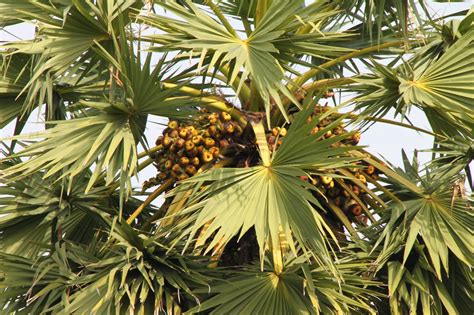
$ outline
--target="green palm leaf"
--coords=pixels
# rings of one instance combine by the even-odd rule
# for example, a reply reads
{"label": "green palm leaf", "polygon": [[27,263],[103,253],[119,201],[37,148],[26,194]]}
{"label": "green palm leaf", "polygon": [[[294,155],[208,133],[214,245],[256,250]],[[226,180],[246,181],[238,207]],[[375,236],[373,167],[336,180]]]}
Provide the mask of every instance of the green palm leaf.
{"label": "green palm leaf", "polygon": [[242,237],[252,226],[255,230],[262,258],[266,247],[277,248],[281,246],[280,231],[288,242],[291,249],[296,250],[295,238],[300,246],[311,248],[315,256],[328,266],[332,264],[327,248],[326,235],[333,235],[317,209],[324,211],[321,205],[314,195],[318,193],[315,187],[298,178],[312,172],[319,172],[332,168],[349,166],[351,161],[357,160],[346,155],[355,147],[332,147],[333,144],[348,136],[347,134],[319,141],[319,137],[332,128],[331,124],[314,135],[310,135],[311,128],[318,123],[318,118],[309,124],[304,124],[313,107],[309,106],[297,116],[282,144],[270,160],[269,151],[265,149],[266,143],[259,142],[257,133],[262,164],[254,167],[235,169],[236,168],[214,169],[186,181],[182,188],[178,187],[177,192],[192,186],[196,189],[204,184],[208,187],[193,196],[185,210],[181,210],[181,215],[191,215],[191,225],[183,231],[183,235],[189,235],[189,241],[206,223],[211,222],[201,237],[203,241],[211,239],[206,251],[209,251],[218,244],[225,244],[234,236]]}

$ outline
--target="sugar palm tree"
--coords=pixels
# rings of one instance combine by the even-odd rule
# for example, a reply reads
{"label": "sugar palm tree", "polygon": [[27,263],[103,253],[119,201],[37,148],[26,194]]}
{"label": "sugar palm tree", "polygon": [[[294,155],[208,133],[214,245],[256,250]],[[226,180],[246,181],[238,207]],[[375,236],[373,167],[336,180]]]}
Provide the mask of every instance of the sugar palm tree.
{"label": "sugar palm tree", "polygon": [[[147,1],[5,0],[0,2],[0,24],[7,26],[30,21],[36,28],[32,40],[6,42],[1,48],[0,126],[15,125],[13,138],[3,139],[0,166],[0,307],[2,313],[27,314],[150,314],[154,313],[273,314],[469,314],[472,304],[472,178],[469,166],[473,158],[474,97],[474,12],[458,12],[449,19],[431,16],[425,1],[301,1],[297,0]],[[423,166],[403,153],[404,169],[375,156],[371,148],[358,145],[361,135],[376,124],[393,124],[433,138],[432,160]],[[410,123],[410,108],[422,109],[430,125],[429,131]],[[154,117],[167,118],[159,139],[147,139],[145,131],[156,126],[148,121]],[[24,127],[37,111],[44,117],[44,130],[29,134]],[[148,166],[155,165],[157,174],[136,188],[131,180]]]}

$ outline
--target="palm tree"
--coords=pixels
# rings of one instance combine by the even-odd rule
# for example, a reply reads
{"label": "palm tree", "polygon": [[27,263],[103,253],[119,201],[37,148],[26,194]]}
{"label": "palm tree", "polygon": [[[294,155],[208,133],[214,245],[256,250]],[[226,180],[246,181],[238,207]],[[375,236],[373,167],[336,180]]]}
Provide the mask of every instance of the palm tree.
{"label": "palm tree", "polygon": [[[33,40],[7,42],[1,47],[0,126],[14,125],[14,137],[2,140],[0,167],[0,310],[8,314],[154,314],[209,313],[218,314],[469,314],[472,310],[472,176],[469,165],[473,158],[474,97],[474,11],[462,11],[448,17],[434,17],[424,1],[365,1],[361,0],[307,1],[293,0],[151,1],[3,0],[0,4],[0,22],[4,27],[30,21],[36,28]],[[423,165],[403,153],[403,170],[358,143],[364,131],[378,124],[392,124],[433,137],[432,160]],[[157,173],[138,190],[131,181],[148,166],[155,165]],[[410,108],[421,109],[430,124],[429,131],[410,123]],[[155,127],[154,116],[167,118],[159,139],[147,139],[145,131]],[[44,117],[44,130],[28,134],[25,124],[38,118],[36,111]]]}

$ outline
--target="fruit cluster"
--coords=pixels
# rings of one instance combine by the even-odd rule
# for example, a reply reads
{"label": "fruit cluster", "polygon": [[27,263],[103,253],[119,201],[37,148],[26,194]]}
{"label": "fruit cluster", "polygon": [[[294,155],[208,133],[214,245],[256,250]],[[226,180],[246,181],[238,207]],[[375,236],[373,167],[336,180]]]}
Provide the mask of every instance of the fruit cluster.
{"label": "fruit cluster", "polygon": [[319,176],[311,178],[310,180],[316,187],[322,195],[324,195],[328,202],[331,202],[343,210],[343,211],[356,217],[360,216],[362,214],[363,206],[367,206],[365,197],[366,193],[363,187],[366,187],[368,181],[367,176],[374,180],[378,179],[381,172],[372,165],[364,163],[355,168],[350,170],[351,174],[350,179],[346,178],[338,178],[336,179],[330,176]]}
{"label": "fruit cluster", "polygon": [[184,180],[191,176],[195,175],[201,167],[213,164],[225,156],[225,151],[233,141],[234,138],[238,138],[242,134],[242,129],[239,124],[232,120],[231,116],[228,112],[212,113],[202,110],[200,115],[197,120],[190,123],[174,121],[169,121],[168,126],[163,131],[163,135],[157,139],[156,144],[162,146],[161,150],[156,153],[152,156],[155,162],[155,166],[160,171],[155,178],[152,178],[144,183],[144,189],[159,184],[169,178],[177,180]]}
{"label": "fruit cluster", "polygon": [[[339,178],[335,179],[330,176],[318,176],[311,178],[302,178],[311,182],[320,191],[319,198],[322,194],[326,198],[321,198],[333,203],[347,213],[357,217],[362,214],[363,206],[366,206],[365,197],[366,193],[362,187],[367,186],[367,176],[374,180],[378,179],[380,171],[373,166],[365,163],[358,166],[350,170],[352,180],[345,178]],[[330,115],[322,120],[309,132],[314,135],[322,129],[333,123],[336,118],[334,115]],[[341,135],[347,132],[341,123],[326,132],[321,138],[329,138]],[[360,132],[357,131],[347,138],[334,145],[356,145],[359,143],[361,136]],[[309,117],[307,122],[310,123],[316,116],[327,112],[330,108],[326,106],[317,105],[314,109],[313,114]]]}

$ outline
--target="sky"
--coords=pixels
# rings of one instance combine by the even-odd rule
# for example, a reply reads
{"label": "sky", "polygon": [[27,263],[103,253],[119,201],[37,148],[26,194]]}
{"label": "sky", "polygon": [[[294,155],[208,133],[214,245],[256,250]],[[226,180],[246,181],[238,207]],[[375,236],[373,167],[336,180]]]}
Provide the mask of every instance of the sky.
{"label": "sky", "polygon": [[[410,157],[415,149],[429,149],[432,145],[432,139],[430,136],[392,125],[378,123],[369,129],[362,135],[362,139],[360,144],[368,146],[367,150],[376,156],[385,158],[395,165],[400,166],[402,162],[401,155],[402,147]],[[33,25],[23,24],[14,26],[10,26],[5,29],[0,29],[0,44],[8,41],[33,38],[34,30]],[[462,10],[469,9],[473,2],[471,1],[444,3],[440,3],[428,1],[428,4],[435,16],[441,16]],[[149,121],[145,135],[152,145],[156,137],[160,135],[163,128],[159,123],[164,123],[163,119],[153,117]],[[413,108],[409,116],[413,124],[424,129],[429,129],[429,124],[421,111]],[[42,125],[43,117],[36,112],[31,115],[32,118],[25,128],[24,132],[34,132],[42,129]],[[138,178],[133,181],[134,186],[138,189],[143,181],[155,175],[157,170],[152,166],[150,166],[140,173]],[[10,136],[13,131],[13,124],[11,124],[0,130],[0,139]],[[430,153],[422,153],[420,156],[420,161],[425,162],[429,160]],[[392,115],[384,118],[392,119]]]}

